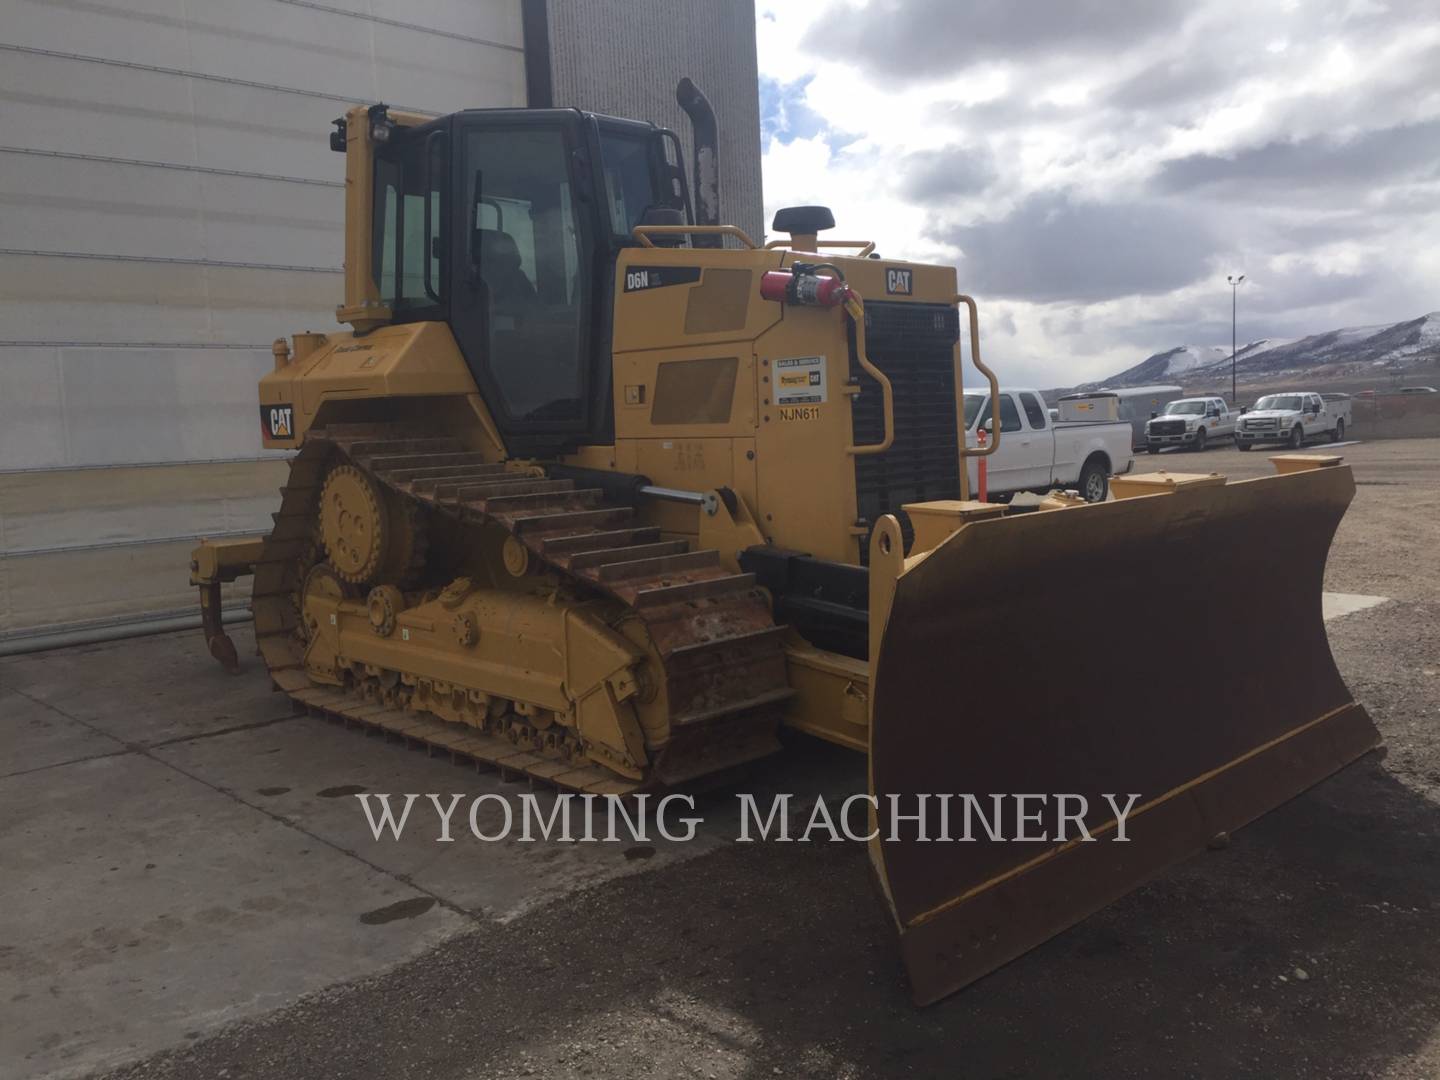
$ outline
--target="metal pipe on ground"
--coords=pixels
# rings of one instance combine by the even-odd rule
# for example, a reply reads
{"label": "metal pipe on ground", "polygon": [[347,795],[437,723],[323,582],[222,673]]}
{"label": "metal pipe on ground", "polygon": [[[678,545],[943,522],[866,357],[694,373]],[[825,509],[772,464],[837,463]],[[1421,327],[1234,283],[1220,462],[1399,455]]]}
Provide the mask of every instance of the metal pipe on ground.
{"label": "metal pipe on ground", "polygon": [[[0,641],[0,657],[19,655],[69,647],[94,644],[184,630],[193,630],[201,628],[201,616],[196,613],[130,621],[29,635]],[[221,612],[222,623],[226,625],[251,621],[251,612],[247,609],[230,609]]]}

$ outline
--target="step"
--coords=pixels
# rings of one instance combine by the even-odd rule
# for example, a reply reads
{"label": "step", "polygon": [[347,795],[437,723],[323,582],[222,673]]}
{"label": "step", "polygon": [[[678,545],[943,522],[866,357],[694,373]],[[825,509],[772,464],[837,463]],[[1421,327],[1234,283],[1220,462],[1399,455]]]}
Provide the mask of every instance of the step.
{"label": "step", "polygon": [[439,475],[462,471],[474,471],[481,475],[498,475],[506,472],[506,466],[499,463],[487,462],[482,454],[461,453],[457,454],[426,454],[383,456],[371,459],[371,468],[397,482],[405,482],[424,475]]}
{"label": "step", "polygon": [[504,475],[503,467],[489,467],[459,466],[452,468],[443,468],[430,470],[422,469],[413,470],[414,475],[404,479],[399,478],[397,473],[386,474],[386,478],[398,484],[404,484],[417,494],[434,490],[443,485],[461,485],[494,481]]}
{"label": "step", "polygon": [[635,512],[633,507],[610,507],[599,509],[557,513],[540,513],[513,518],[513,527],[517,533],[530,534],[555,530],[576,530],[588,527],[600,528],[623,525],[634,517]]}
{"label": "step", "polygon": [[730,703],[716,705],[715,707],[675,715],[671,720],[672,729],[703,724],[742,713],[779,705],[788,701],[796,695],[796,689],[785,686]]}
{"label": "step", "polygon": [[498,479],[487,482],[462,485],[456,492],[456,496],[465,502],[510,495],[537,494],[574,491],[575,486],[572,480],[554,480],[515,476],[511,479]]}
{"label": "step", "polygon": [[353,457],[379,458],[434,453],[456,454],[464,452],[463,444],[451,437],[391,439],[358,440],[342,446]]}
{"label": "step", "polygon": [[634,599],[634,607],[645,608],[680,602],[694,602],[750,589],[755,586],[756,574],[746,573],[706,579],[697,582],[637,590]]}
{"label": "step", "polygon": [[[565,489],[533,493],[492,496],[477,500],[472,497],[464,500],[491,515],[514,515],[552,508],[570,510],[577,510],[597,507],[603,500],[604,492],[600,489],[573,489],[573,484],[570,490]],[[552,483],[571,483],[564,481]]]}
{"label": "step", "polygon": [[664,555],[601,566],[595,570],[594,575],[600,582],[611,583],[620,581],[694,573],[718,567],[720,563],[719,553],[715,548],[678,554]]}
{"label": "step", "polygon": [[353,423],[330,423],[321,428],[314,429],[318,434],[331,439],[351,439],[384,437],[388,431],[393,434],[395,429],[392,425],[374,422],[355,422]]}
{"label": "step", "polygon": [[[614,563],[622,563],[652,557],[685,553],[688,549],[688,540],[674,540],[615,547],[607,547],[583,551],[570,556],[566,565],[572,571]],[[547,555],[551,551],[547,545]]]}
{"label": "step", "polygon": [[762,644],[770,640],[783,637],[789,627],[770,625],[756,630],[705,640],[698,640],[672,649],[666,654],[666,658],[693,656],[709,650],[733,646],[748,646]]}
{"label": "step", "polygon": [[661,532],[660,528],[648,526],[607,531],[592,531],[545,537],[542,542],[543,554],[548,558],[584,553],[635,544],[645,544],[660,540]]}

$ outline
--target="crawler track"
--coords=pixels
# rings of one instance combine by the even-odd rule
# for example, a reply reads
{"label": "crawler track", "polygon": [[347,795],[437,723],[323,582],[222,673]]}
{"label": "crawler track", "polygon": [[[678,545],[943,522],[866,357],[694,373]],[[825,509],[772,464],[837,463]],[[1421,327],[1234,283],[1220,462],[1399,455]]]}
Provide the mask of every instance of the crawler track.
{"label": "crawler track", "polygon": [[[781,635],[753,575],[731,573],[715,550],[691,550],[686,539],[665,539],[658,528],[638,524],[635,507],[605,502],[599,490],[577,488],[573,480],[548,478],[541,469],[486,462],[454,437],[420,434],[395,425],[343,425],[310,432],[282,493],[282,504],[255,570],[253,606],[258,647],[278,687],[306,710],[387,732],[436,750],[534,778],[562,789],[609,795],[676,784],[771,753],[781,710],[794,691],[788,685]],[[411,708],[404,695],[371,696],[313,683],[306,674],[295,594],[306,557],[313,549],[320,488],[328,469],[342,460],[354,465],[416,509],[476,524],[498,523],[543,567],[561,575],[578,595],[610,597],[643,621],[663,667],[670,712],[667,727],[645,731],[651,769],[637,783],[586,759],[566,760],[515,739],[513,723],[506,732],[453,723]]]}

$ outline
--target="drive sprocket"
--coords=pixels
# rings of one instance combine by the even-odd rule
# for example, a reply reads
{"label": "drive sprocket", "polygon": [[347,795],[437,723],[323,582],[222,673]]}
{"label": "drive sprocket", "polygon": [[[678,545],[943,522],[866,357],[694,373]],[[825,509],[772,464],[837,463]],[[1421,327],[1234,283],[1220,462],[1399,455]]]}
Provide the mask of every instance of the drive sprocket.
{"label": "drive sprocket", "polygon": [[332,568],[342,580],[359,586],[373,581],[385,564],[392,540],[391,518],[382,494],[368,476],[351,464],[338,464],[328,472],[321,494],[320,519],[320,536]]}

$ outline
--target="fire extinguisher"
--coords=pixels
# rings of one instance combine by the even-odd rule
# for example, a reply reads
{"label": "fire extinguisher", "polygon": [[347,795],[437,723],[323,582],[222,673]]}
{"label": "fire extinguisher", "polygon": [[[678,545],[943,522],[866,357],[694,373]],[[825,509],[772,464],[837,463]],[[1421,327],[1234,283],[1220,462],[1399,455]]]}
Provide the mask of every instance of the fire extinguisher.
{"label": "fire extinguisher", "polygon": [[[760,291],[762,298],[774,302],[805,306],[836,307],[845,304],[852,294],[838,268],[828,263],[805,263],[797,262],[788,270],[768,271],[761,276]],[[821,275],[820,270],[829,269],[835,276]]]}

